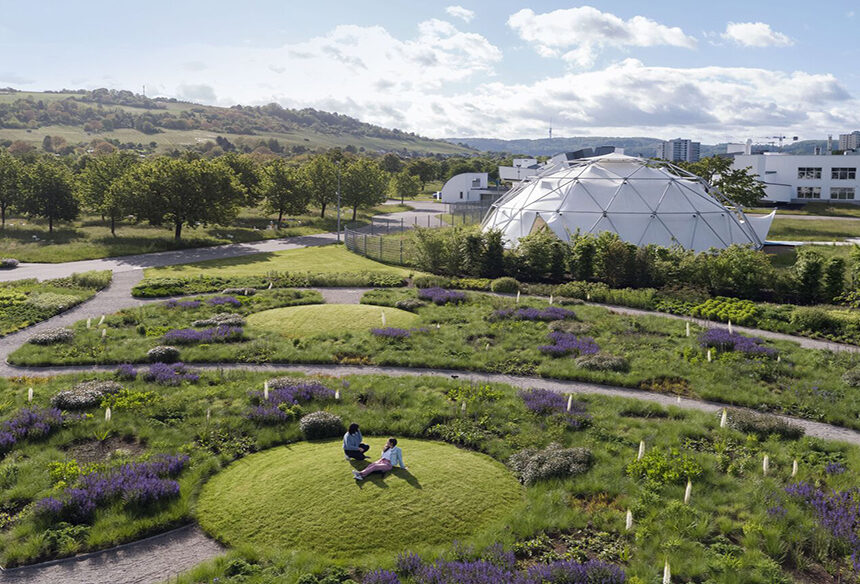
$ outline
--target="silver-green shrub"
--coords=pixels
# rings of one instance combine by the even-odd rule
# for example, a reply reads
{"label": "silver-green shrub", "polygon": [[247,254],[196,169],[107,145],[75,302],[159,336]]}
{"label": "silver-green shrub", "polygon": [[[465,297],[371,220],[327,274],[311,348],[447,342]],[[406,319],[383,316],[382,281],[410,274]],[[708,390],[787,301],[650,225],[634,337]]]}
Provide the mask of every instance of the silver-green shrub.
{"label": "silver-green shrub", "polygon": [[233,313],[214,314],[211,318],[192,321],[192,326],[197,327],[237,326],[244,326],[245,320],[242,315]]}
{"label": "silver-green shrub", "polygon": [[573,448],[563,448],[559,443],[551,443],[544,450],[532,449],[524,449],[511,456],[508,465],[524,484],[531,485],[539,481],[551,478],[565,478],[585,473],[590,468],[593,458],[591,451],[586,448],[579,447]]}
{"label": "silver-green shrub", "polygon": [[150,362],[157,363],[176,363],[179,359],[179,351],[176,347],[168,346],[155,346],[147,352],[147,357]]}
{"label": "silver-green shrub", "polygon": [[65,328],[51,328],[33,335],[28,339],[28,343],[40,345],[48,345],[57,343],[68,342],[74,338],[75,334],[73,330]]}
{"label": "silver-green shrub", "polygon": [[340,436],[346,431],[341,418],[334,414],[324,411],[316,411],[302,417],[299,424],[302,432],[306,439],[320,439]]}
{"label": "silver-green shrub", "polygon": [[105,395],[116,393],[123,388],[120,384],[114,381],[104,381],[94,380],[77,384],[72,389],[59,392],[51,398],[51,404],[55,407],[67,410],[75,410],[88,408],[98,406]]}
{"label": "silver-green shrub", "polygon": [[590,370],[613,371],[625,372],[629,370],[629,363],[626,358],[606,353],[599,352],[599,353],[583,355],[575,359],[576,365],[584,369]]}

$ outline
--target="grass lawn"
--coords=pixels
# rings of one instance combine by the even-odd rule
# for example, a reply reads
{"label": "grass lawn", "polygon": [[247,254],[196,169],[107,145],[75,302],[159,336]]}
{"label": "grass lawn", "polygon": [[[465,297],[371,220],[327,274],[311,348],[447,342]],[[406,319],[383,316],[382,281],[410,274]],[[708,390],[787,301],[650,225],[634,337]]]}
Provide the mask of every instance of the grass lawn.
{"label": "grass lawn", "polygon": [[383,327],[382,314],[385,314],[385,326],[391,327],[408,328],[418,322],[418,316],[413,313],[395,308],[364,305],[311,305],[274,309],[252,314],[247,319],[248,325],[257,329],[275,332],[288,337],[303,337],[321,334],[335,334],[365,332],[373,328]]}
{"label": "grass lawn", "polygon": [[[522,486],[504,466],[488,457],[443,443],[409,439],[400,439],[408,470],[398,469],[383,476],[375,472],[362,482],[353,479],[350,471],[367,467],[368,461],[348,463],[343,458],[341,441],[302,443],[273,449],[249,456],[233,464],[210,481],[202,492],[197,509],[200,524],[209,533],[230,546],[303,550],[324,556],[358,562],[368,554],[396,554],[405,549],[437,545],[468,537],[508,515],[513,507],[522,501]],[[366,437],[373,447],[370,455],[376,459],[385,437]]]}
{"label": "grass lawn", "polygon": [[[97,216],[84,216],[75,221],[56,224],[53,233],[48,233],[47,221],[7,217],[7,228],[0,232],[0,246],[4,257],[12,257],[24,262],[40,262],[55,263],[181,249],[265,240],[335,231],[337,223],[334,209],[328,209],[325,219],[320,218],[318,211],[311,210],[305,215],[287,218],[281,229],[270,228],[274,218],[256,209],[244,208],[230,225],[192,228],[184,227],[181,241],[174,240],[172,228],[158,227],[144,223],[134,224],[122,222],[117,225],[116,237],[112,236],[108,225]],[[393,205],[382,205],[369,209],[360,210],[356,225],[367,224],[373,215],[409,210],[409,206]]]}
{"label": "grass lawn", "polygon": [[768,235],[769,240],[806,241],[841,241],[847,238],[853,238],[860,237],[860,217],[857,221],[851,220],[838,221],[826,220],[805,220],[776,217]]}
{"label": "grass lawn", "polygon": [[[827,202],[822,202],[818,203],[809,203],[799,209],[790,209],[776,208],[778,217],[785,215],[815,215],[854,218],[860,218],[860,205],[854,204],[843,204]],[[756,208],[745,209],[745,212],[755,214],[767,214],[774,210],[773,206]]]}
{"label": "grass lawn", "polygon": [[383,264],[347,251],[343,245],[326,246],[302,248],[277,252],[217,260],[212,260],[180,265],[145,269],[145,279],[172,277],[194,277],[202,275],[213,277],[236,277],[262,275],[272,271],[324,273],[355,272],[365,272],[398,275],[405,277],[414,272],[405,268]]}

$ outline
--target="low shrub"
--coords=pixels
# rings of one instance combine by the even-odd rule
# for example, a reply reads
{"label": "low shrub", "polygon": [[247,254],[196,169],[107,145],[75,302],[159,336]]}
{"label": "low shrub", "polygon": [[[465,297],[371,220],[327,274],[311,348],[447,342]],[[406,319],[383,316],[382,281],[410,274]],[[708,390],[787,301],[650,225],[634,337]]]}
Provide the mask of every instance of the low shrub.
{"label": "low shrub", "polygon": [[579,337],[573,334],[557,331],[552,331],[548,336],[552,344],[539,346],[538,350],[543,353],[555,357],[570,355],[588,355],[598,353],[600,349],[599,345],[590,337]]}
{"label": "low shrub", "polygon": [[220,313],[206,319],[196,320],[192,322],[192,327],[219,327],[223,326],[232,327],[242,327],[245,323],[244,315],[232,313]]}
{"label": "low shrub", "polygon": [[150,362],[157,363],[174,363],[178,361],[180,355],[179,351],[176,347],[160,345],[155,347],[154,347],[147,352],[147,357]]}
{"label": "low shrub", "polygon": [[144,374],[144,380],[157,383],[162,385],[175,386],[179,385],[186,381],[190,383],[196,383],[199,379],[200,375],[190,370],[182,363],[164,363],[158,362],[152,364],[146,374]]}
{"label": "low shrub", "polygon": [[60,392],[51,398],[51,404],[55,407],[62,409],[71,410],[84,409],[97,406],[105,396],[119,392],[123,388],[120,384],[114,381],[107,381],[94,380],[76,384],[72,389]]}
{"label": "low shrub", "polygon": [[80,300],[78,296],[71,294],[60,294],[52,292],[32,292],[27,299],[27,303],[32,305],[40,309],[54,313],[63,311],[79,303]]}
{"label": "low shrub", "polygon": [[3,422],[0,426],[0,453],[9,451],[19,442],[26,439],[40,438],[46,436],[62,425],[64,421],[64,416],[58,408],[34,408],[22,408],[11,418]]}
{"label": "low shrub", "polygon": [[18,260],[13,258],[0,258],[0,269],[12,269],[16,268],[19,264]]}
{"label": "low shrub", "polygon": [[500,320],[504,319],[536,321],[545,321],[576,320],[576,315],[573,311],[563,308],[555,306],[551,306],[541,309],[528,307],[515,309],[499,309],[493,312],[491,316],[491,320]]}
{"label": "low shrub", "polygon": [[455,418],[445,423],[435,424],[426,429],[426,433],[428,437],[435,438],[451,444],[473,448],[477,448],[490,436],[490,432],[485,429],[480,422],[470,418]]}
{"label": "low shrub", "polygon": [[341,418],[334,414],[324,411],[317,411],[306,415],[301,418],[299,423],[301,431],[305,438],[310,440],[327,438],[340,436],[345,432],[345,428]]}
{"label": "low shrub", "polygon": [[379,338],[391,340],[400,340],[410,338],[412,334],[410,330],[406,329],[391,327],[387,327],[383,328],[372,328],[370,333]]}
{"label": "low shrub", "polygon": [[642,458],[629,464],[626,471],[629,476],[645,480],[646,485],[659,486],[666,484],[677,484],[699,477],[703,472],[703,468],[691,455],[680,452],[677,448],[667,452],[660,449],[651,449]]}
{"label": "low shrub", "polygon": [[691,311],[691,316],[701,317],[710,320],[716,320],[724,322],[730,321],[736,324],[754,326],[756,325],[759,310],[755,302],[748,300],[718,296],[693,307]]}
{"label": "low shrub", "polygon": [[576,298],[561,297],[554,300],[560,305],[563,306],[571,306],[584,305],[585,303],[583,300]]}
{"label": "low shrub", "polygon": [[52,329],[47,329],[30,337],[27,342],[32,344],[41,345],[47,345],[59,343],[68,342],[74,339],[75,333],[73,330],[65,328],[54,328]]}
{"label": "low shrub", "polygon": [[419,289],[418,294],[419,299],[430,301],[438,305],[451,304],[459,304],[466,301],[466,297],[465,293],[432,286],[431,288]]}
{"label": "low shrub", "polygon": [[460,289],[484,291],[490,290],[491,284],[491,280],[487,278],[460,278],[452,281],[451,283],[451,287]]}
{"label": "low shrub", "polygon": [[110,285],[112,278],[112,273],[109,269],[99,271],[91,271],[80,273],[75,273],[68,277],[50,280],[46,282],[54,286],[66,288],[79,288],[99,290],[106,288]]}
{"label": "low shrub", "polygon": [[842,380],[847,384],[852,387],[860,387],[860,366],[855,368],[847,371],[842,375]]}
{"label": "low shrub", "polygon": [[412,279],[413,285],[417,288],[445,288],[450,287],[452,283],[451,279],[443,276],[429,275],[419,275],[421,276],[416,276]]}
{"label": "low shrub", "polygon": [[127,381],[132,381],[136,379],[137,375],[137,371],[133,365],[128,363],[124,363],[119,365],[115,371],[115,375],[117,379]]}
{"label": "low shrub", "polygon": [[582,474],[588,471],[592,463],[593,457],[591,451],[586,448],[563,448],[557,443],[552,443],[542,450],[534,449],[524,449],[511,456],[508,464],[512,470],[525,485],[531,485],[543,480],[554,478],[566,478]]}
{"label": "low shrub", "polygon": [[584,369],[590,370],[609,371],[625,372],[629,370],[629,363],[627,359],[621,356],[612,355],[607,353],[600,352],[596,353],[581,355],[575,359],[576,365]]}
{"label": "low shrub", "polygon": [[214,328],[198,329],[194,328],[178,329],[172,329],[163,335],[163,341],[165,342],[183,345],[202,343],[221,343],[241,341],[244,336],[244,332],[241,327],[220,325]]}
{"label": "low shrub", "polygon": [[791,423],[779,417],[767,414],[758,414],[750,411],[733,409],[728,411],[728,421],[730,426],[743,433],[756,435],[763,439],[775,434],[785,439],[794,440],[801,438],[805,432],[802,427]]}
{"label": "low shrub", "polygon": [[490,291],[497,293],[516,293],[520,288],[520,283],[515,278],[509,277],[502,277],[492,280],[490,287]]}
{"label": "low shrub", "polygon": [[799,331],[810,333],[838,334],[841,328],[841,324],[838,319],[833,318],[826,310],[816,307],[795,307],[791,314],[790,321]]}
{"label": "low shrub", "polygon": [[397,301],[394,306],[399,309],[414,312],[419,308],[426,306],[426,303],[416,298],[408,298]]}
{"label": "low shrub", "polygon": [[712,328],[707,330],[699,336],[699,343],[702,348],[714,348],[724,351],[734,351],[750,355],[775,356],[777,352],[773,349],[762,345],[763,339],[756,337],[749,337],[736,333],[730,333],[727,329]]}
{"label": "low shrub", "polygon": [[554,321],[549,323],[549,327],[551,331],[558,331],[575,335],[580,335],[585,334],[591,331],[593,327],[590,323],[575,321],[563,320],[565,321]]}

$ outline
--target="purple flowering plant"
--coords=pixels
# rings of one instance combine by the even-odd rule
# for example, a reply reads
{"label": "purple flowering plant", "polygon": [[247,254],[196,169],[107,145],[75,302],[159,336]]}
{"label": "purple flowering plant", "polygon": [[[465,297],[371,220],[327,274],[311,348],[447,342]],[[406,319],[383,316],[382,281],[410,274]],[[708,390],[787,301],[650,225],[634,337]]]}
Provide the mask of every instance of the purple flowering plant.
{"label": "purple flowering plant", "polygon": [[124,363],[119,365],[116,370],[115,373],[116,378],[121,380],[128,381],[132,381],[136,379],[137,375],[137,370],[133,365],[128,363]]}
{"label": "purple flowering plant", "polygon": [[144,380],[164,385],[176,386],[186,381],[192,383],[198,382],[200,375],[189,369],[182,362],[169,364],[157,362],[150,365],[148,372],[144,374]]}
{"label": "purple flowering plant", "polygon": [[761,356],[772,357],[778,354],[776,350],[766,346],[762,345],[763,339],[756,337],[749,337],[720,328],[712,328],[707,330],[699,336],[699,343],[702,348],[714,348],[723,351],[732,351],[746,354],[752,356]]}
{"label": "purple flowering plant", "polygon": [[167,308],[192,309],[199,308],[201,304],[201,300],[197,299],[191,300],[182,300],[172,299],[163,303],[163,306]]}
{"label": "purple flowering plant", "polygon": [[241,306],[241,301],[236,298],[232,296],[215,296],[207,300],[207,304],[211,306]]}
{"label": "purple flowering plant", "polygon": [[64,421],[64,416],[58,408],[43,408],[33,407],[20,409],[14,416],[0,425],[0,453],[8,452],[20,441],[28,439],[35,439],[45,437],[61,426]]}
{"label": "purple flowering plant", "polygon": [[334,391],[317,381],[309,381],[280,384],[277,380],[269,384],[274,386],[269,391],[267,400],[263,391],[250,391],[249,393],[253,406],[246,414],[247,418],[260,424],[277,424],[292,420],[293,416],[287,411],[290,407],[315,400],[320,401],[333,399],[335,395]]}
{"label": "purple flowering plant", "polygon": [[579,337],[573,334],[560,331],[554,331],[549,333],[548,337],[552,344],[539,346],[538,350],[547,355],[555,357],[570,355],[578,356],[598,353],[600,349],[599,345],[590,337]]}
{"label": "purple flowering plant", "polygon": [[493,312],[490,318],[492,320],[502,320],[506,319],[513,320],[544,321],[567,320],[576,318],[576,314],[572,311],[567,309],[555,306],[550,306],[543,309],[527,307],[514,309],[512,308],[500,309]]}
{"label": "purple flowering plant", "polygon": [[198,329],[193,328],[177,329],[173,329],[164,334],[163,339],[164,343],[179,344],[214,343],[239,341],[243,338],[244,332],[242,327],[222,325],[214,328]]}
{"label": "purple flowering plant", "polygon": [[860,488],[855,487],[840,491],[830,489],[826,490],[809,482],[798,482],[785,486],[785,492],[811,509],[820,526],[829,532],[831,536],[849,546],[854,570],[860,573]]}
{"label": "purple flowering plant", "polygon": [[518,395],[523,401],[527,409],[540,416],[552,416],[560,418],[572,428],[579,428],[588,423],[590,416],[586,410],[586,405],[579,401],[572,401],[570,411],[567,410],[567,399],[564,395],[544,389],[519,390]]}
{"label": "purple flowering plant", "polygon": [[433,287],[418,290],[418,299],[430,301],[438,305],[451,304],[459,304],[466,301],[466,294],[460,291],[450,290],[438,287]]}

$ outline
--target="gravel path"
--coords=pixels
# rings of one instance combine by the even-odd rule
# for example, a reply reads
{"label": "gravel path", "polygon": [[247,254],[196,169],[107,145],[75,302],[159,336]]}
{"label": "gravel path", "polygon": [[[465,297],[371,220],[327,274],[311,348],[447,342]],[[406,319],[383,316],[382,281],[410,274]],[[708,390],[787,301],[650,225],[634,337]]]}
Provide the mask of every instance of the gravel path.
{"label": "gravel path", "polygon": [[0,583],[43,584],[150,584],[168,580],[204,561],[220,555],[225,551],[223,547],[208,537],[197,526],[187,526],[169,532],[118,547],[73,558],[48,562],[0,572]]}

